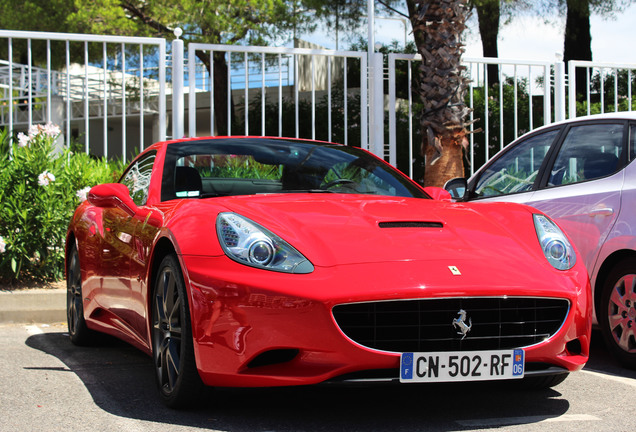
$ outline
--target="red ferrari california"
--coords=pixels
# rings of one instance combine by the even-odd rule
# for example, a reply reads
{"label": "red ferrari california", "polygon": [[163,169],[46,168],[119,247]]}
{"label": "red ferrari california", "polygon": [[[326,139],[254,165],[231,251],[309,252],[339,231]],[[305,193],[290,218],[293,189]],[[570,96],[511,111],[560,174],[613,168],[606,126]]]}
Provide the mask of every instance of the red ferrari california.
{"label": "red ferrari california", "polygon": [[508,203],[451,203],[446,192],[437,188],[423,188],[380,159],[363,150],[331,143],[292,139],[253,137],[192,138],[158,143],[144,150],[129,166],[118,183],[94,186],[72,217],[67,238],[68,329],[73,344],[88,344],[96,331],[119,337],[152,356],[161,400],[173,408],[194,402],[204,386],[261,387],[315,384],[330,381],[396,381],[404,384],[478,380],[521,380],[541,386],[556,386],[572,371],[580,370],[588,359],[591,322],[590,290],[587,272],[567,237],[546,215],[530,207]]}

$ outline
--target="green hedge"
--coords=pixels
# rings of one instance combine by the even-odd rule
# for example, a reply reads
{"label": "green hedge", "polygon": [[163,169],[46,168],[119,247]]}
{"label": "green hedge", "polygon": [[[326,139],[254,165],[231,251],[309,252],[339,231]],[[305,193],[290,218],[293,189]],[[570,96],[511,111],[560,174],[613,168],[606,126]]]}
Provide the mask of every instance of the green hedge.
{"label": "green hedge", "polygon": [[55,143],[60,131],[56,125],[32,125],[27,136],[21,132],[11,144],[6,132],[0,133],[0,220],[0,283],[11,284],[18,282],[42,282],[62,279],[64,275],[64,244],[69,221],[75,209],[86,196],[87,189],[97,184],[117,180],[116,171],[121,169],[121,163],[92,158],[84,153],[73,153],[67,149],[56,150]]}

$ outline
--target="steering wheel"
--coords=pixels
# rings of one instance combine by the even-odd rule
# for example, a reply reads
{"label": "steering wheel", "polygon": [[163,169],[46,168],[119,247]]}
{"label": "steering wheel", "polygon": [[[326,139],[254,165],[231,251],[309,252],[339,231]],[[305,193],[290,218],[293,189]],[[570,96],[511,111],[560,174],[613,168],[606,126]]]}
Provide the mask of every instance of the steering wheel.
{"label": "steering wheel", "polygon": [[321,186],[321,189],[329,189],[335,186],[340,186],[338,185],[347,186],[358,184],[354,181],[346,178],[340,178],[331,181]]}

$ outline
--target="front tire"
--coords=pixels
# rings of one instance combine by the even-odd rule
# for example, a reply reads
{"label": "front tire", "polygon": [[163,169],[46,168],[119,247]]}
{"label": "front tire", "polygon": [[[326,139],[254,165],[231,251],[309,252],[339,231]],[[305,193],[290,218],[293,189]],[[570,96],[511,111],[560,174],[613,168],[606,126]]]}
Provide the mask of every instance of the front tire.
{"label": "front tire", "polygon": [[94,338],[95,334],[92,330],[88,329],[84,316],[81,272],[78,249],[73,245],[69,255],[67,271],[67,320],[68,332],[72,343],[79,346],[87,345]]}
{"label": "front tire", "polygon": [[162,260],[154,284],[153,296],[151,301],[152,313],[152,343],[156,382],[163,402],[167,406],[171,408],[181,408],[195,403],[204,387],[197,370],[194,354],[190,315],[183,276],[176,256],[172,254],[167,256]]}
{"label": "front tire", "polygon": [[597,312],[599,324],[607,347],[619,362],[626,367],[636,370],[636,259],[630,258],[621,261],[612,269],[604,283],[601,295],[600,307]]}

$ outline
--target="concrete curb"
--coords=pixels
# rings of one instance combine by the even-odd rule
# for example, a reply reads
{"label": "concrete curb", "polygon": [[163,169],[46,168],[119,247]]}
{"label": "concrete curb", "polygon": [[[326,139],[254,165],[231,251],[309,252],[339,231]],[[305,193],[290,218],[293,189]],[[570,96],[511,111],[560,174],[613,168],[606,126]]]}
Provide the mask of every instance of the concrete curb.
{"label": "concrete curb", "polygon": [[26,289],[15,291],[0,291],[0,324],[9,323],[42,323],[49,324],[62,322],[66,322],[66,289]]}

